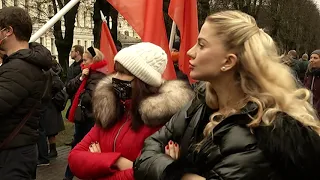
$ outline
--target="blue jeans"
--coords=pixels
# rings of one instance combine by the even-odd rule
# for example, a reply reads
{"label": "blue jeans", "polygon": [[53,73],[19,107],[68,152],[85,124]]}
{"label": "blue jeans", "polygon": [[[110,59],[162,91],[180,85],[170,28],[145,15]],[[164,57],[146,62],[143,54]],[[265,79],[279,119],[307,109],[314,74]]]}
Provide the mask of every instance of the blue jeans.
{"label": "blue jeans", "polygon": [[[94,125],[94,122],[88,122],[84,123],[80,123],[82,124],[75,123],[75,129],[74,140],[71,149],[73,149],[85,136],[91,129]],[[74,176],[70,169],[69,165],[68,165],[65,172],[65,176],[68,180],[72,180]]]}

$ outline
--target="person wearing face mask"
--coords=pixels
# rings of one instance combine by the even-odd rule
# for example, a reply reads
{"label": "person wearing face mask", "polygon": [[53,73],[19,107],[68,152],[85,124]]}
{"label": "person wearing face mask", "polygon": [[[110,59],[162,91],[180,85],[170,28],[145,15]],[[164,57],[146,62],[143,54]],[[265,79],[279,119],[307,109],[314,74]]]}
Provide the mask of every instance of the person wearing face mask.
{"label": "person wearing face mask", "polygon": [[320,49],[312,52],[310,58],[310,62],[308,66],[308,69],[305,76],[304,83],[305,87],[311,90],[313,95],[313,106],[317,109],[318,115],[320,112]]}
{"label": "person wearing face mask", "polygon": [[[73,79],[68,82],[66,86],[66,90],[69,95],[74,95],[74,98],[72,102],[68,118],[69,121],[75,123],[75,132],[72,147],[73,148],[77,145],[90,130],[94,124],[94,118],[91,100],[92,100],[93,92],[96,86],[101,79],[106,76],[107,72],[107,60],[104,60],[104,56],[101,51],[93,47],[89,47],[83,55],[83,62],[81,66],[82,73]],[[70,170],[69,166],[67,166],[65,174],[65,179],[68,180],[73,179],[74,174]]]}
{"label": "person wearing face mask", "polygon": [[116,180],[120,179],[125,180],[133,180],[133,162],[139,154],[142,148],[144,140],[153,133],[170,120],[171,116],[182,108],[193,96],[193,92],[187,83],[180,80],[164,81],[162,75],[166,67],[167,61],[167,54],[160,47],[153,44],[144,42],[122,49],[115,57],[115,69],[116,73],[105,78],[99,82],[93,96],[93,109],[96,119],[96,124],[80,143],[71,151],[68,160],[72,172],[78,177],[82,179]]}
{"label": "person wearing face mask", "polygon": [[39,136],[39,122],[42,111],[42,100],[47,91],[48,84],[44,71],[48,71],[52,67],[51,54],[49,50],[43,46],[37,43],[28,43],[32,34],[32,21],[28,13],[23,9],[19,7],[5,7],[0,10],[0,48],[6,55],[0,68],[0,161],[0,180],[18,180],[35,179],[35,175],[38,157],[36,144]]}

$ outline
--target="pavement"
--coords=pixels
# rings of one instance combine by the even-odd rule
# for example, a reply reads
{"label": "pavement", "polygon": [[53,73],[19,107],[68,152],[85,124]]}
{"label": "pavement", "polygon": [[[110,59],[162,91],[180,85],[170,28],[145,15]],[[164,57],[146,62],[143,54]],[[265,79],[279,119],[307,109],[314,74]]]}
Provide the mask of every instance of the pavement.
{"label": "pavement", "polygon": [[[50,165],[48,166],[37,167],[37,179],[35,180],[63,180],[65,171],[67,164],[67,158],[70,151],[70,147],[68,146],[62,146],[57,148],[58,153],[58,157],[55,159],[50,160]],[[78,180],[80,179],[74,178],[74,180]]]}

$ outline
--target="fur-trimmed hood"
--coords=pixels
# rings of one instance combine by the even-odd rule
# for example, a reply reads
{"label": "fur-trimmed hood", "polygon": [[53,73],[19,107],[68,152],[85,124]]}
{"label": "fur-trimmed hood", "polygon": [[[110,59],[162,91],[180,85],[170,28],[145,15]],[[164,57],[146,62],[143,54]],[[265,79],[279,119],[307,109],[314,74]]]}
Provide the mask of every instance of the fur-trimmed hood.
{"label": "fur-trimmed hood", "polygon": [[[154,127],[165,124],[174,114],[180,110],[193,98],[194,94],[191,88],[186,82],[178,80],[174,80],[170,81],[167,81],[161,86],[157,95],[150,96],[142,101],[139,108],[140,114],[143,121],[146,126]],[[93,110],[97,123],[105,129],[110,122],[110,121],[116,118],[116,101],[117,99],[114,92],[112,84],[112,76],[107,76],[99,82],[93,94],[92,100],[93,106]]]}

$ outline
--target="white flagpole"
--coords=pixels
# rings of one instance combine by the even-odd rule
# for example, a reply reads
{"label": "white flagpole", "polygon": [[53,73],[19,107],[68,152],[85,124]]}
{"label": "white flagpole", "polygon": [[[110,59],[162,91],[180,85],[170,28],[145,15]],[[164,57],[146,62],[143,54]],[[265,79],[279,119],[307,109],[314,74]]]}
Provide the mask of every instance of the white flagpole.
{"label": "white flagpole", "polygon": [[57,14],[53,17],[31,37],[29,42],[33,42],[37,40],[40,37],[49,29],[59,20],[73,7],[81,0],[72,0],[64,6]]}
{"label": "white flagpole", "polygon": [[169,49],[172,50],[173,45],[176,33],[176,24],[173,20],[171,31],[169,45]]}
{"label": "white flagpole", "polygon": [[103,22],[107,22],[106,18],[101,10],[100,11],[101,19]]}

